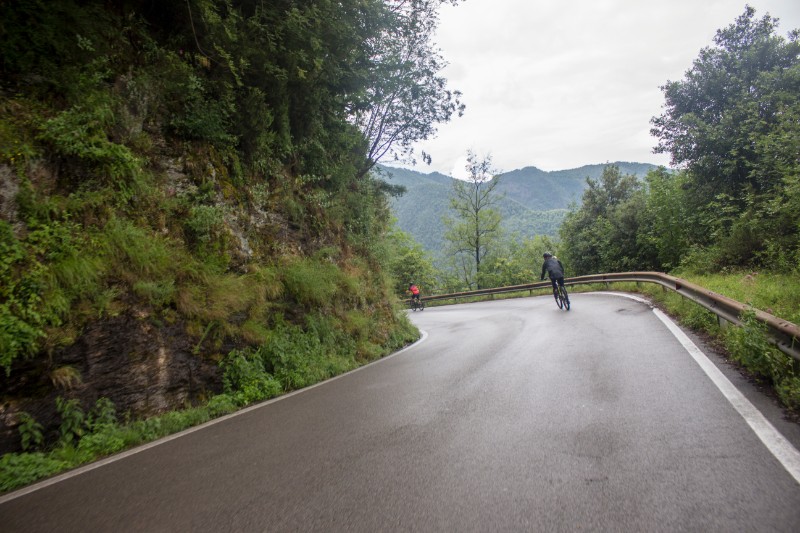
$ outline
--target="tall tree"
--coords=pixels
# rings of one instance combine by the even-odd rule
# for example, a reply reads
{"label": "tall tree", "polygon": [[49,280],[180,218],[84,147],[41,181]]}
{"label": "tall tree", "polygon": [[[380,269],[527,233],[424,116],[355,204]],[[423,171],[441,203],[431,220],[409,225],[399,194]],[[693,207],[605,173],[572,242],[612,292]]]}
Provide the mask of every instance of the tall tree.
{"label": "tall tree", "polygon": [[647,187],[645,210],[642,214],[642,224],[639,230],[638,242],[640,246],[649,249],[654,257],[655,268],[668,271],[679,266],[685,256],[691,242],[689,228],[697,225],[696,216],[688,206],[684,185],[688,182],[686,172],[672,173],[666,169],[660,168],[648,173],[645,178]]}
{"label": "tall tree", "polygon": [[767,15],[758,20],[753,8],[748,6],[735,23],[717,32],[713,47],[704,48],[682,81],[671,81],[662,87],[666,101],[664,114],[652,119],[652,133],[660,139],[655,151],[671,154],[673,163],[688,170],[685,200],[693,217],[689,237],[692,242],[714,251],[713,255],[716,266],[761,264],[770,266],[795,264],[800,254],[800,230],[794,222],[799,218],[792,185],[800,169],[800,121],[800,31],[792,30],[785,39],[777,34],[778,20]]}
{"label": "tall tree", "polygon": [[[459,0],[384,0],[387,10],[382,32],[368,42],[370,53],[369,84],[363,91],[357,92],[349,103],[350,120],[360,128],[368,143],[367,161],[363,173],[387,156],[393,156],[395,160],[414,161],[413,143],[431,137],[435,132],[435,125],[449,120],[454,113],[461,115],[464,110],[460,92],[446,88],[446,79],[440,74],[446,63],[432,41],[438,22],[438,8],[445,3],[456,5]],[[430,163],[430,155],[422,153],[422,159]]]}
{"label": "tall tree", "polygon": [[644,201],[641,191],[642,187],[634,175],[623,175],[617,165],[608,165],[598,180],[587,178],[587,187],[584,192],[581,206],[567,215],[560,229],[562,257],[576,275],[627,270],[637,265],[638,250],[637,243],[638,222]]}
{"label": "tall tree", "polygon": [[[665,96],[665,113],[652,119],[652,134],[659,138],[656,153],[671,153],[673,165],[684,166],[691,172],[705,197],[723,192],[741,200],[743,186],[748,185],[759,192],[772,187],[781,180],[770,161],[796,160],[796,143],[787,144],[787,153],[775,154],[759,148],[763,138],[785,123],[784,116],[792,110],[795,116],[800,97],[797,68],[800,63],[800,44],[797,30],[790,33],[788,41],[776,34],[778,21],[768,15],[756,20],[754,8],[747,6],[744,13],[730,26],[717,32],[714,42],[716,46],[704,48],[682,81],[669,81],[661,88]],[[769,145],[776,150],[782,147],[774,142]]]}
{"label": "tall tree", "polygon": [[466,284],[470,287],[482,288],[481,264],[501,234],[501,216],[496,207],[500,198],[495,189],[499,183],[496,170],[492,168],[490,155],[479,161],[477,154],[469,150],[466,168],[469,177],[464,181],[454,180],[449,206],[454,216],[447,216],[443,219],[447,229],[445,238],[449,243],[450,250],[457,262]]}

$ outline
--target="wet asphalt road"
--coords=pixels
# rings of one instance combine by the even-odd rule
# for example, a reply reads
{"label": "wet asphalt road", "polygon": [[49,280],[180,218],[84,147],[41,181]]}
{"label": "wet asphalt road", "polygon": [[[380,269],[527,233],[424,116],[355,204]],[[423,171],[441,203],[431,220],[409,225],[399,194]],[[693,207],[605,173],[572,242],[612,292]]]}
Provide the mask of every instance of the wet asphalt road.
{"label": "wet asphalt road", "polygon": [[[428,338],[408,350],[340,378],[249,411],[95,469],[0,504],[0,530],[5,532],[84,531],[796,531],[800,528],[800,485],[787,473],[646,304],[611,295],[576,294],[572,312],[559,311],[548,297],[429,308],[411,316]],[[777,420],[778,426],[797,447],[800,437],[797,426]],[[776,412],[770,401],[749,390],[754,402]],[[747,385],[727,368],[732,380]]]}

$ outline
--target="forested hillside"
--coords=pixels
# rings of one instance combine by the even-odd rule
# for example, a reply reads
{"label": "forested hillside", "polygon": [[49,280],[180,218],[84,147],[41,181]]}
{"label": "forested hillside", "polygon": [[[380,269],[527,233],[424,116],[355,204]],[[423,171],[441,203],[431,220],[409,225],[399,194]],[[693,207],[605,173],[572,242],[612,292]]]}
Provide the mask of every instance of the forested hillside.
{"label": "forested hillside", "polygon": [[[568,170],[554,171],[543,171],[533,166],[499,174],[499,184],[496,190],[502,197],[498,207],[501,214],[504,231],[509,235],[518,234],[521,238],[539,235],[556,236],[569,207],[580,202],[582,192],[587,186],[587,178],[598,179],[606,165],[597,164]],[[443,251],[445,229],[442,219],[449,208],[449,199],[452,192],[452,178],[436,172],[427,174],[402,168],[382,167],[382,176],[389,184],[405,187],[405,193],[392,199],[391,207],[399,228],[413,236],[425,249],[436,255]],[[642,177],[656,166],[649,164],[619,162],[614,164],[627,172]]]}
{"label": "forested hillside", "polygon": [[[0,451],[38,452],[3,456],[4,479],[25,482],[22,472],[35,478],[339,373],[386,354],[416,338],[417,333],[399,309],[389,270],[394,254],[386,239],[390,218],[386,184],[373,178],[370,168],[383,156],[413,157],[410,143],[433,134],[436,125],[464,109],[439,73],[444,63],[431,41],[441,1],[411,2],[371,0],[260,2],[246,0],[128,1],[120,2],[19,0],[0,4],[0,368]],[[187,407],[188,415],[151,417]]]}

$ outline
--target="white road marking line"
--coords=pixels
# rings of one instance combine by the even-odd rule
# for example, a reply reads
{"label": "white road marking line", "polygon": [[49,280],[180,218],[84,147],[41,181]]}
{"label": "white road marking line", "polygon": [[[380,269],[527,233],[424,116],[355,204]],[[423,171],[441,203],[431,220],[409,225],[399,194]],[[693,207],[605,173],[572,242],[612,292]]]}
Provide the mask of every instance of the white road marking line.
{"label": "white road marking line", "polygon": [[734,408],[743,418],[766,447],[796,481],[800,485],[800,453],[764,416],[724,375],[677,325],[664,313],[657,308],[649,301],[637,296],[620,293],[603,293],[626,297],[650,305],[655,314],[677,339]]}
{"label": "white road marking line", "polygon": [[659,309],[654,307],[653,311],[683,346],[736,410],[745,420],[754,432],[773,455],[800,485],[800,453],[724,375],[672,320]]}

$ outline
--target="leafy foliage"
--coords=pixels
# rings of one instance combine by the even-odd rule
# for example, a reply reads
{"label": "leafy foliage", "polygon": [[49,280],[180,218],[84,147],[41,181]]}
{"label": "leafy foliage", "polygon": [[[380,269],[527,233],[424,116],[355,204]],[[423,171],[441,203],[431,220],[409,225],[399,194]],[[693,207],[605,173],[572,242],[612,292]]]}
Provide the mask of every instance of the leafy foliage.
{"label": "leafy foliage", "polygon": [[43,426],[36,421],[31,415],[25,412],[20,412],[19,415],[20,421],[19,430],[23,452],[32,448],[35,449],[41,447],[44,441],[43,432]]}
{"label": "leafy foliage", "polygon": [[478,156],[470,151],[467,158],[468,181],[454,180],[450,204],[452,215],[445,217],[444,222],[448,229],[445,235],[452,257],[467,286],[480,288],[482,284],[482,276],[481,263],[499,239],[501,216],[496,208],[498,200],[495,190],[499,181],[494,170],[491,166],[491,157],[487,156],[482,160],[478,160]]}
{"label": "leafy foliage", "polygon": [[70,467],[68,462],[55,458],[40,452],[35,453],[26,453],[18,454],[14,453],[4,454],[0,459],[0,491],[8,491],[33,482],[37,480],[59,472]]}
{"label": "leafy foliage", "polygon": [[616,165],[608,165],[598,181],[588,179],[581,207],[568,215],[560,229],[562,244],[562,257],[576,275],[581,274],[633,270],[640,268],[644,262],[638,240],[645,199],[642,193],[642,185],[635,176],[622,174]]}
{"label": "leafy foliage", "polygon": [[416,284],[423,293],[436,293],[438,288],[437,273],[429,253],[424,250],[421,245],[414,241],[408,234],[397,229],[388,235],[388,246],[392,251],[392,255],[389,261],[389,270],[394,281],[394,292],[399,295],[407,296],[408,286],[412,283]]}
{"label": "leafy foliage", "polygon": [[710,257],[717,267],[733,266],[772,265],[782,269],[793,268],[800,253],[800,235],[796,222],[800,213],[797,209],[794,184],[800,168],[797,156],[800,136],[797,118],[800,107],[800,35],[796,29],[785,39],[775,34],[779,22],[767,15],[757,20],[754,8],[748,6],[735,23],[717,32],[713,47],[704,48],[683,81],[671,81],[662,87],[666,100],[665,113],[652,119],[652,133],[661,140],[655,151],[671,153],[674,164],[685,166],[688,173],[682,185],[688,192],[680,197],[692,217],[686,238],[691,244],[710,249]]}
{"label": "leafy foliage", "polygon": [[[455,112],[461,117],[465,107],[460,101],[461,93],[445,89],[446,81],[439,73],[447,65],[431,41],[438,23],[437,8],[447,0],[416,0],[411,2],[401,1],[387,2],[386,22],[382,31],[368,42],[373,55],[368,67],[372,78],[380,81],[357,96],[351,107],[351,119],[364,132],[369,144],[368,152],[369,168],[388,154],[393,154],[395,160],[413,160],[413,142],[431,137],[435,133],[434,124],[448,121]],[[422,153],[422,158],[430,163],[430,155]]]}
{"label": "leafy foliage", "polygon": [[[571,204],[577,204],[586,186],[586,178],[599,179],[606,165],[587,165],[574,169],[548,172],[532,167],[501,173],[497,187],[498,199],[497,209],[501,213],[503,233],[510,237],[517,235],[518,241],[538,235],[545,235],[555,238]],[[380,176],[390,184],[407,189],[402,195],[391,198],[390,202],[392,213],[397,219],[398,228],[409,234],[428,251],[439,265],[443,265],[445,245],[444,234],[446,230],[440,217],[448,208],[453,178],[436,172],[425,174],[407,169],[379,166]],[[658,168],[653,165],[619,162],[616,164],[624,174],[633,174],[642,180],[648,171]]]}
{"label": "leafy foliage", "polygon": [[800,204],[797,200],[800,162],[797,158],[800,123],[794,119],[800,106],[798,78],[800,44],[797,31],[790,32],[788,40],[776,35],[777,21],[768,16],[756,20],[754,9],[748,6],[734,24],[717,32],[715,46],[703,49],[684,80],[663,85],[666,102],[664,115],[652,119],[652,133],[660,139],[657,152],[671,152],[673,163],[685,167],[681,172],[651,171],[642,184],[629,180],[605,181],[584,191],[582,206],[568,215],[560,231],[568,260],[579,274],[628,270],[670,270],[681,268],[702,272],[728,269],[759,268],[785,272],[796,271],[800,262]]}

